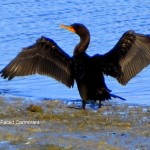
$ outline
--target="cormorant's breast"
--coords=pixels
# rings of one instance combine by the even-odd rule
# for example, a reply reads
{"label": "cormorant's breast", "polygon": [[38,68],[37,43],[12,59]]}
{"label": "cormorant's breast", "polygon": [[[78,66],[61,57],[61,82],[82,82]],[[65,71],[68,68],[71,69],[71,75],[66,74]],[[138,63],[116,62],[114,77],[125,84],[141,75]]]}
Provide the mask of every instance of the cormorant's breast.
{"label": "cormorant's breast", "polygon": [[91,99],[95,100],[97,96],[95,95],[98,95],[98,92],[95,92],[101,90],[102,88],[106,88],[107,89],[105,84],[103,75],[101,71],[99,71],[97,64],[98,63],[95,63],[91,57],[85,53],[81,53],[73,57],[74,67],[74,73],[75,79],[77,83],[78,88],[80,95],[84,100]]}

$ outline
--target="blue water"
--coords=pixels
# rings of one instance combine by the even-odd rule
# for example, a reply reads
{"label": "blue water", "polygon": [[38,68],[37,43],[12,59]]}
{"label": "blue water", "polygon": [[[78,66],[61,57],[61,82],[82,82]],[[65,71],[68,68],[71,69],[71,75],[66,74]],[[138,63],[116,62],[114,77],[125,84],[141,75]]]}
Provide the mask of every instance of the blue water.
{"label": "blue water", "polygon": [[[1,12],[0,19],[0,69],[7,65],[9,61],[13,59],[21,50],[21,48],[33,44],[35,40],[43,35],[53,39],[64,50],[71,55],[74,48],[79,39],[76,35],[69,32],[59,27],[60,24],[65,24],[69,25],[73,23],[78,22],[85,24],[89,28],[91,35],[91,42],[87,52],[90,56],[96,53],[104,53],[108,51],[113,47],[124,32],[131,29],[139,33],[150,34],[150,0],[143,0],[133,1],[125,0],[86,0],[82,1],[78,0],[74,1],[64,0],[50,1],[40,0],[6,0],[4,1],[0,1],[0,8]],[[71,100],[72,99],[80,99],[76,86],[72,90],[62,85],[53,79],[45,76],[35,75],[30,76],[15,78],[11,82],[0,78],[0,93],[7,97],[8,96],[19,96],[27,98],[38,98],[57,99],[55,98]],[[112,89],[114,94],[117,94],[127,99],[126,103],[143,104],[149,105],[150,97],[150,87],[149,83],[150,79],[150,67],[147,67],[125,86],[120,85],[116,80],[110,77],[106,77],[106,82],[109,88]]]}

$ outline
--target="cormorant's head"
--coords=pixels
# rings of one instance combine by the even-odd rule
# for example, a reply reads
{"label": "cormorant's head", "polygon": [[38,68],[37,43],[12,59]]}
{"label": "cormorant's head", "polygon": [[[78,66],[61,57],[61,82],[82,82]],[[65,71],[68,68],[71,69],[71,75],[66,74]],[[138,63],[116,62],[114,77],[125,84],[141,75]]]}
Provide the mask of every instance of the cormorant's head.
{"label": "cormorant's head", "polygon": [[68,26],[66,25],[61,25],[61,27],[67,29],[72,32],[78,34],[80,37],[89,36],[90,34],[87,28],[82,24],[78,23],[75,23]]}
{"label": "cormorant's head", "polygon": [[74,50],[74,56],[79,54],[80,53],[85,52],[88,47],[88,46],[90,42],[90,34],[87,28],[82,24],[78,23],[75,23],[69,26],[65,25],[61,25],[61,27],[66,29],[72,32],[77,34],[78,36],[79,34],[80,40],[80,41],[76,46]]}

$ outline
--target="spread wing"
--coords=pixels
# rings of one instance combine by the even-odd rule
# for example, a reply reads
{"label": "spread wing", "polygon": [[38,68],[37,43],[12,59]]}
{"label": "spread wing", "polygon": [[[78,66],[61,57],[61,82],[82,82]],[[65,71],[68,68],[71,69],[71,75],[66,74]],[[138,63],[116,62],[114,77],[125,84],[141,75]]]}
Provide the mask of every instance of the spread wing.
{"label": "spread wing", "polygon": [[67,54],[52,40],[45,37],[40,37],[36,42],[36,43],[28,47],[23,49],[5,68],[1,70],[1,76],[5,78],[11,79],[15,77],[16,76],[22,76],[34,74],[39,73],[37,74],[46,75],[52,77],[69,87],[73,86],[74,80],[73,76],[72,75],[72,68],[71,70],[72,62],[71,57]]}
{"label": "spread wing", "polygon": [[124,85],[144,68],[150,64],[150,36],[136,33],[132,31],[126,31],[112,50],[102,56],[101,57],[102,60],[104,60],[103,67],[103,72],[108,75],[115,77],[118,81],[120,83]]}

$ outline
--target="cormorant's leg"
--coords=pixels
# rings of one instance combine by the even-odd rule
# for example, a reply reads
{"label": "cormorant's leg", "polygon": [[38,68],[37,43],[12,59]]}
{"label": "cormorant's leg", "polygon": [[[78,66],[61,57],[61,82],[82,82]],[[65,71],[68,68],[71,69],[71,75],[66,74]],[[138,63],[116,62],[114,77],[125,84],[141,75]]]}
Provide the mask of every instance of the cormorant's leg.
{"label": "cormorant's leg", "polygon": [[98,108],[101,108],[101,100],[99,100],[99,104]]}
{"label": "cormorant's leg", "polygon": [[84,100],[82,100],[82,109],[85,109],[86,103],[86,101]]}

